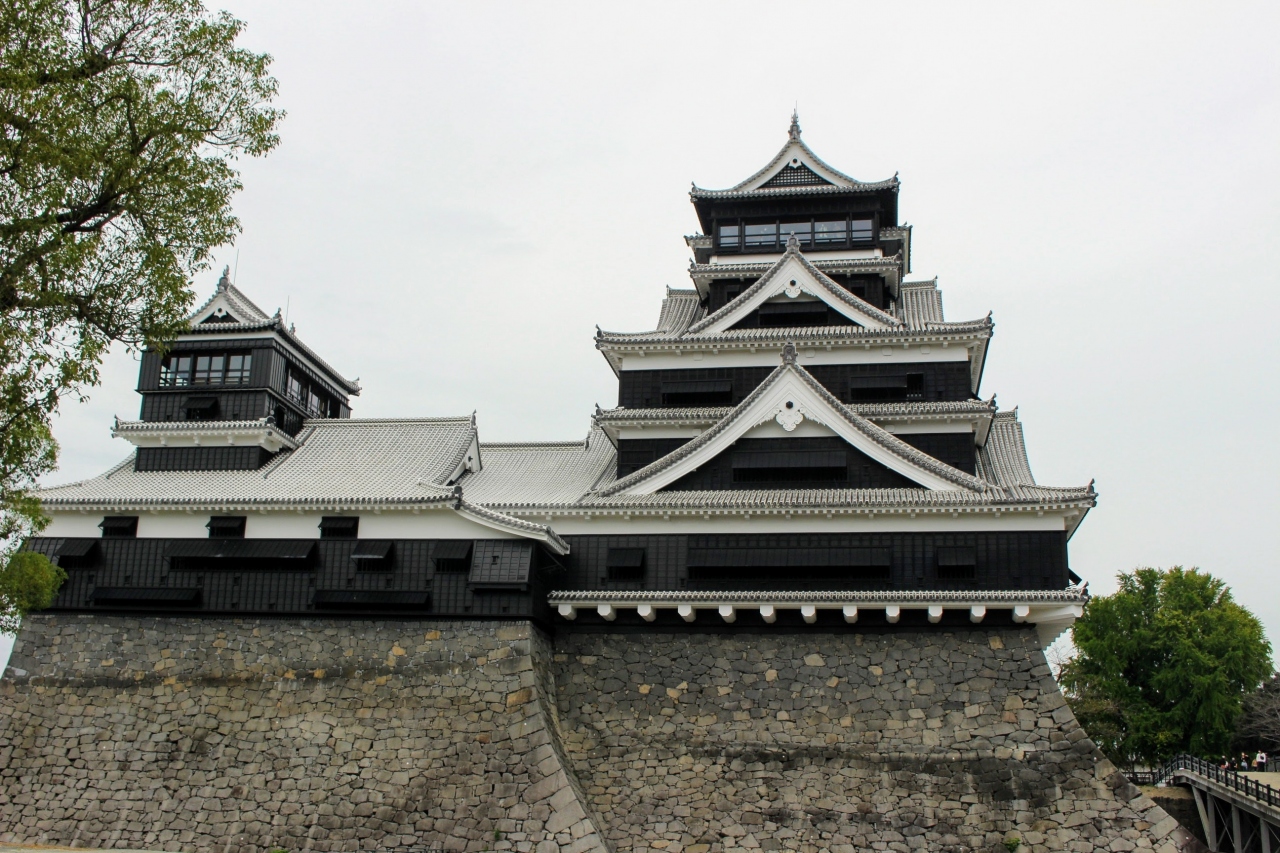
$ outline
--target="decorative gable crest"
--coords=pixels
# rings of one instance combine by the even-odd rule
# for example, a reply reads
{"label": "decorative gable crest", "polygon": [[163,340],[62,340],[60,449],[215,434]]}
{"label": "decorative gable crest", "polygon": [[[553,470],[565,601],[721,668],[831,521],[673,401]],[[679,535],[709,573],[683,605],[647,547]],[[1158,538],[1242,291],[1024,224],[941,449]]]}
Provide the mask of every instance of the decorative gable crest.
{"label": "decorative gable crest", "polygon": [[767,301],[781,296],[792,299],[806,294],[826,304],[859,326],[870,329],[890,329],[902,327],[901,321],[852,294],[816,268],[799,250],[797,241],[792,237],[783,256],[753,285],[724,307],[690,327],[689,334],[718,334],[730,329]]}
{"label": "decorative gable crest", "polygon": [[793,113],[787,142],[769,164],[746,180],[733,187],[729,191],[747,191],[798,186],[821,186],[826,185],[853,188],[860,187],[863,183],[834,169],[817,156],[802,139],[797,113]]}
{"label": "decorative gable crest", "polygon": [[984,481],[941,462],[909,445],[846,407],[796,363],[795,346],[789,343],[784,347],[781,365],[749,396],[711,429],[666,456],[601,490],[601,496],[653,494],[725,452],[740,438],[757,426],[772,420],[790,433],[807,419],[827,427],[857,450],[926,489],[984,491],[989,487]]}
{"label": "decorative gable crest", "polygon": [[229,266],[223,272],[212,297],[190,315],[189,322],[192,327],[210,323],[235,323],[258,324],[271,322],[271,318],[229,281]]}

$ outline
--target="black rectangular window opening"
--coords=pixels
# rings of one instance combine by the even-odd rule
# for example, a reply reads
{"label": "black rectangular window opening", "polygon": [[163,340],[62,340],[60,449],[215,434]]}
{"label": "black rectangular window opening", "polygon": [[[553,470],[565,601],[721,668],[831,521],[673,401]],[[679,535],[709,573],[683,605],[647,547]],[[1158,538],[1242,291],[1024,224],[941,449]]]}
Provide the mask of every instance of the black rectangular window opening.
{"label": "black rectangular window opening", "polygon": [[689,548],[687,562],[693,580],[750,579],[772,579],[786,581],[801,579],[820,579],[856,581],[885,580],[890,578],[892,549],[877,547],[815,547],[781,548],[774,547],[732,548]]}
{"label": "black rectangular window opening", "polygon": [[433,557],[437,571],[447,573],[468,573],[471,568],[473,545],[473,540],[444,540],[436,543]]}
{"label": "black rectangular window opening", "polygon": [[211,396],[194,396],[186,399],[183,404],[186,420],[204,421],[217,419],[219,407],[217,397]]}
{"label": "black rectangular window opening", "polygon": [[137,538],[138,516],[106,516],[99,526],[102,531],[102,538]]}
{"label": "black rectangular window opening", "polygon": [[607,553],[606,562],[607,578],[612,581],[636,581],[643,580],[645,575],[645,548],[609,548]]}
{"label": "black rectangular window opening", "polygon": [[829,451],[741,451],[734,453],[732,459],[733,479],[735,483],[823,482],[823,483],[847,481],[847,452],[842,450]]}
{"label": "black rectangular window opening", "polygon": [[909,400],[922,400],[924,395],[924,373],[908,373],[894,376],[870,376],[854,377],[850,379],[848,399],[851,402],[897,402]]}
{"label": "black rectangular window opening", "polygon": [[245,538],[246,516],[213,516],[207,524],[210,539],[241,539]]}
{"label": "black rectangular window opening", "polygon": [[732,381],[727,380],[690,380],[662,382],[661,390],[663,405],[674,407],[715,407],[732,405],[733,391]]}
{"label": "black rectangular window opening", "polygon": [[962,546],[958,547],[939,547],[936,552],[937,566],[937,577],[941,580],[972,580],[976,578],[976,549],[972,546]]}
{"label": "black rectangular window opening", "polygon": [[194,587],[96,587],[91,594],[91,600],[95,606],[138,608],[169,608],[176,607],[185,608],[198,607],[201,602],[201,589]]}
{"label": "black rectangular window opening", "polygon": [[211,538],[204,540],[172,540],[164,552],[172,571],[311,571],[317,547],[314,539],[292,539],[288,540],[262,539]]}
{"label": "black rectangular window opening", "polygon": [[326,516],[321,519],[319,526],[321,539],[354,539],[358,537],[360,516]]}
{"label": "black rectangular window opening", "polygon": [[759,326],[763,328],[782,328],[824,326],[832,324],[830,315],[826,303],[816,301],[777,303],[765,303],[758,308]]}

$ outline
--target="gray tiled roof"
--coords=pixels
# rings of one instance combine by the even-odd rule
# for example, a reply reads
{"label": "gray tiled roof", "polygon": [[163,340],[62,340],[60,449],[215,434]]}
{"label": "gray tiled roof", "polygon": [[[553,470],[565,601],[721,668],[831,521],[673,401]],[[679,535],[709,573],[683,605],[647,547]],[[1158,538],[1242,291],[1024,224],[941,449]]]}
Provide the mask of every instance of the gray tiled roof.
{"label": "gray tiled roof", "polygon": [[481,504],[507,507],[574,503],[592,490],[606,477],[611,478],[616,468],[615,450],[601,430],[593,429],[586,441],[563,443],[521,443],[481,444],[482,470],[464,475],[460,482],[468,499]]}
{"label": "gray tiled roof", "polygon": [[202,305],[189,315],[188,319],[193,320],[207,309],[217,298],[221,293],[234,309],[238,310],[240,321],[245,323],[266,322],[271,317],[259,307],[234,285],[230,283],[224,270],[223,276],[213,294]]}
{"label": "gray tiled roof", "polygon": [[935,325],[944,323],[943,309],[941,296],[936,279],[924,282],[904,282],[901,287],[898,308],[899,315],[905,324],[911,329],[928,329]]}
{"label": "gray tiled roof", "polygon": [[882,190],[898,191],[901,182],[895,177],[886,180],[875,182],[862,182],[852,187],[832,185],[810,185],[788,186],[747,190],[707,190],[694,186],[689,193],[692,199],[728,200],[796,195],[825,195],[870,192]]}
{"label": "gray tiled roof", "polygon": [[[836,273],[849,272],[853,273],[889,270],[902,267],[903,259],[900,253],[887,257],[820,259],[810,262],[815,268],[827,273]],[[689,273],[692,278],[746,278],[766,274],[773,266],[772,262],[744,262],[735,264],[724,263],[690,264]]]}
{"label": "gray tiled roof", "polygon": [[[851,185],[843,188],[871,188],[890,183],[897,188],[897,174],[889,180],[876,183],[866,183],[856,178],[851,178],[818,156],[800,136],[800,115],[791,114],[791,127],[787,129],[787,141],[764,167],[744,181],[735,184],[727,190],[699,190],[695,183],[694,192],[738,192],[743,191],[764,177],[777,171],[787,161],[795,158],[795,150],[799,149],[810,162],[816,164],[837,179]],[[784,187],[790,190],[796,187]]]}
{"label": "gray tiled roof", "polygon": [[550,526],[531,522],[473,503],[460,497],[460,490],[455,489],[455,497],[454,506],[456,510],[465,515],[519,535],[544,540],[556,554],[568,554],[571,548]]}
{"label": "gray tiled roof", "polygon": [[597,346],[639,344],[692,345],[717,344],[775,344],[779,347],[786,342],[822,344],[848,342],[875,344],[881,341],[894,342],[921,339],[941,339],[953,336],[989,335],[994,326],[991,317],[978,320],[929,324],[928,329],[916,329],[905,326],[887,329],[874,329],[857,326],[846,326],[733,329],[714,334],[682,335],[653,331],[634,333],[598,331],[596,336]]}
{"label": "gray tiled roof", "polygon": [[667,295],[664,299],[656,331],[668,334],[681,335],[702,319],[705,311],[696,290],[679,290],[668,288]]}
{"label": "gray tiled roof", "polygon": [[695,515],[700,511],[730,510],[735,512],[785,509],[800,512],[842,508],[879,509],[964,510],[982,508],[1015,507],[1019,505],[1091,505],[1097,494],[1090,487],[1015,486],[1006,488],[990,488],[982,492],[965,490],[893,489],[817,489],[665,491],[642,495],[598,495],[581,502],[582,509],[650,509],[687,510]]}
{"label": "gray tiled roof", "polygon": [[296,441],[267,418],[252,420],[226,421],[190,421],[178,422],[170,421],[156,422],[116,420],[112,433],[113,437],[129,438],[155,435],[176,437],[200,435],[225,436],[233,434],[268,434],[284,448],[293,449],[298,446]]}
{"label": "gray tiled roof", "polygon": [[1017,418],[1017,410],[997,413],[993,419],[987,441],[978,454],[978,467],[980,476],[989,481],[1003,486],[1034,485],[1035,481],[1029,466],[1022,425]]}
{"label": "gray tiled roof", "polygon": [[926,454],[879,427],[845,406],[806,371],[794,363],[784,362],[740,403],[729,415],[695,438],[658,460],[600,490],[600,496],[615,495],[654,477],[686,458],[697,453],[735,423],[757,399],[788,374],[795,375],[837,412],[843,415],[847,423],[887,451],[914,467],[923,469],[963,489],[982,491],[988,488],[987,482],[950,466]]}
{"label": "gray tiled roof", "polygon": [[132,456],[102,476],[41,490],[38,497],[49,507],[85,505],[139,506],[232,504],[237,505],[362,505],[432,503],[448,499],[447,479],[460,466],[477,433],[472,417],[372,420],[343,419],[307,421],[298,437],[299,449],[283,453],[261,470],[241,471],[134,471]]}
{"label": "gray tiled roof", "polygon": [[[868,419],[884,418],[968,415],[993,415],[995,411],[994,402],[978,400],[957,401],[854,403],[841,405]],[[718,421],[733,411],[733,406],[713,407],[631,408],[621,407],[599,411],[593,418],[599,424],[661,422],[665,423]]]}

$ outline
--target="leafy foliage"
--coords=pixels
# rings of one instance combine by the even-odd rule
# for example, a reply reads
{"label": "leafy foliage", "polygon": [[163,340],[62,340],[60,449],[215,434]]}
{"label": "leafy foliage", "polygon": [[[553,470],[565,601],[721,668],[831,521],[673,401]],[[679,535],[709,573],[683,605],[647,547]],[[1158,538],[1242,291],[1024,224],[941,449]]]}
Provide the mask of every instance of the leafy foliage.
{"label": "leafy foliage", "polygon": [[262,156],[279,142],[274,130],[283,114],[268,106],[278,84],[267,72],[271,57],[234,46],[244,24],[224,12],[212,17],[197,0],[9,0],[0,7],[0,539],[0,557],[42,526],[40,508],[30,493],[38,477],[54,469],[58,451],[49,423],[62,398],[81,396],[96,382],[102,357],[114,341],[132,347],[163,346],[181,327],[194,299],[187,282],[209,264],[210,250],[232,241],[240,228],[229,203],[241,184],[233,161],[241,155]]}
{"label": "leafy foliage", "polygon": [[1074,713],[1097,744],[1118,765],[1154,764],[1181,751],[1212,758],[1227,752],[1244,697],[1272,672],[1269,646],[1259,620],[1235,602],[1224,582],[1196,569],[1173,568],[1166,570],[1144,568],[1119,576],[1120,588],[1114,595],[1091,599],[1071,633],[1078,655],[1064,666],[1061,679]]}
{"label": "leafy foliage", "polygon": [[0,570],[0,633],[15,633],[23,617],[30,612],[48,607],[66,578],[65,571],[40,553],[21,551],[12,555],[4,568]]}
{"label": "leafy foliage", "polygon": [[1276,673],[1255,692],[1245,697],[1241,716],[1237,724],[1237,745],[1246,744],[1263,748],[1273,752],[1280,751],[1280,673]]}

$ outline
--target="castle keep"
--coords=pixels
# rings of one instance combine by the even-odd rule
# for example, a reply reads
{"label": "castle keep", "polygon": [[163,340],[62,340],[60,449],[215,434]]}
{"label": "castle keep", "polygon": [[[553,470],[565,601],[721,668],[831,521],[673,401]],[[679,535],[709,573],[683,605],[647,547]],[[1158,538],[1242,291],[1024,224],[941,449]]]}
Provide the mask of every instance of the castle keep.
{"label": "castle keep", "polygon": [[898,223],[898,179],[862,183],[814,155],[793,118],[785,146],[762,170],[731,189],[691,191],[702,233],[689,237],[691,288],[667,291],[653,331],[596,333],[595,345],[619,380],[617,407],[595,411],[583,440],[551,444],[485,444],[475,418],[352,419],[350,398],[361,390],[224,277],[168,352],[146,352],[140,370],[141,417],[113,429],[135,449],[104,475],[40,493],[53,523],[27,546],[52,556],[70,575],[51,610],[28,621],[0,688],[0,840],[181,850],[663,850],[674,853],[744,850],[993,850],[1015,836],[1030,850],[1181,850],[1184,833],[1101,758],[1064,703],[1041,651],[1079,615],[1087,595],[1068,563],[1067,542],[1095,501],[1094,488],[1037,485],[1016,415],[979,396],[992,318],[947,321],[937,281],[910,281],[912,230]]}

